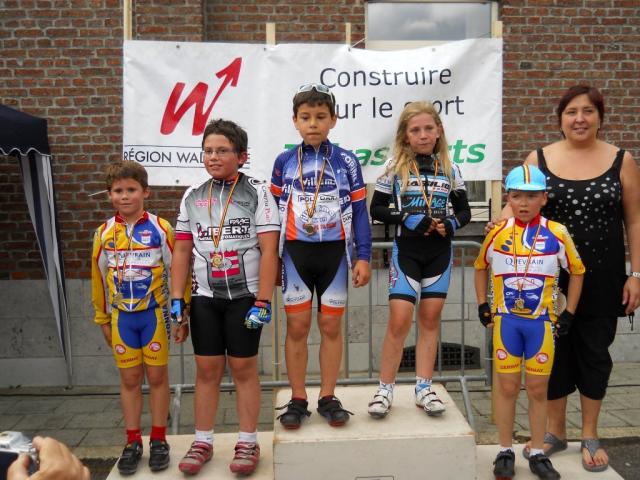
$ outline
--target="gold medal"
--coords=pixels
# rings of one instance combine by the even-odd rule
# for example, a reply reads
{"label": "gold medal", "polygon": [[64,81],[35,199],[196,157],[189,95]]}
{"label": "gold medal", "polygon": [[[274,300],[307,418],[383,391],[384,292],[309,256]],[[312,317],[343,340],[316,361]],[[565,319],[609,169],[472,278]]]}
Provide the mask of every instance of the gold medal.
{"label": "gold medal", "polygon": [[306,235],[311,236],[316,232],[312,222],[312,219],[315,213],[317,202],[321,186],[328,157],[331,156],[327,145],[326,150],[326,156],[323,156],[323,161],[321,170],[319,175],[316,179],[316,184],[315,193],[314,193],[311,206],[308,205],[304,185],[302,159],[302,147],[300,146],[297,153],[298,161],[299,175],[300,187],[302,191],[305,207],[309,222],[303,223],[303,229]]}
{"label": "gold medal", "polygon": [[315,229],[312,223],[305,223],[304,225],[303,223],[303,228],[306,234],[308,235],[312,235],[315,233]]}
{"label": "gold medal", "polygon": [[514,310],[523,311],[525,306],[525,304],[524,299],[519,297],[520,298],[516,298],[514,302]]}
{"label": "gold medal", "polygon": [[212,266],[217,269],[220,269],[223,264],[223,255],[220,253],[213,253],[211,259]]}
{"label": "gold medal", "polygon": [[[527,280],[527,276],[529,269],[532,255],[537,241],[541,226],[541,222],[539,222],[529,252],[526,262],[523,276],[519,278],[518,267],[518,258],[516,244],[516,225],[514,220],[512,232],[513,246],[513,265],[515,272],[518,292],[518,296],[514,301],[514,307],[511,309],[513,313],[527,314],[531,313],[531,309],[525,308],[525,301],[521,296],[524,285]],[[524,239],[527,230],[523,230],[522,237]]]}
{"label": "gold medal", "polygon": [[119,292],[114,292],[112,299],[113,304],[117,304],[116,305],[121,303],[123,298],[121,293]]}
{"label": "gold medal", "polygon": [[220,219],[217,230],[213,229],[213,220],[211,208],[212,203],[212,196],[214,179],[212,178],[210,182],[208,196],[208,210],[209,218],[212,230],[212,235],[211,235],[214,247],[214,252],[211,255],[211,263],[213,268],[220,269],[224,263],[224,257],[222,253],[215,251],[218,247],[222,238],[224,223],[228,208],[232,200],[232,196],[236,186],[240,178],[240,173],[235,178],[231,187],[227,198],[223,208],[221,205]]}

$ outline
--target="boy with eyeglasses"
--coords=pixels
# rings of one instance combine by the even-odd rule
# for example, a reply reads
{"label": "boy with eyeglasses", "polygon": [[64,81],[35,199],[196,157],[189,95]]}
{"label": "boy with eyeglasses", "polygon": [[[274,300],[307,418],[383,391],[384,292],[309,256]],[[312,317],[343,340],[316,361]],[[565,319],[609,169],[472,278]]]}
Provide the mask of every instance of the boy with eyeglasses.
{"label": "boy with eyeglasses", "polygon": [[370,276],[371,234],[366,204],[366,191],[359,163],[354,154],[331,143],[328,139],[329,131],[336,125],[335,97],[327,86],[320,84],[308,84],[300,87],[293,99],[293,124],[303,138],[301,144],[277,156],[272,172],[271,191],[277,200],[282,224],[280,235],[279,252],[282,259],[282,291],[287,321],[285,356],[288,376],[292,391],[291,401],[278,409],[286,409],[278,418],[286,429],[298,429],[304,417],[309,416],[305,379],[308,355],[307,339],[311,324],[313,291],[318,295],[318,325],[321,336],[320,353],[321,382],[317,411],[333,426],[343,426],[351,415],[334,395],[342,357],[342,337],[341,318],[346,307],[348,272],[350,268],[353,287],[360,287],[367,284]]}
{"label": "boy with eyeglasses", "polygon": [[[538,168],[527,164],[514,168],[506,178],[507,201],[515,214],[494,227],[486,237],[475,263],[475,285],[480,322],[486,327],[493,327],[493,356],[498,377],[496,396],[496,422],[499,434],[500,450],[494,462],[495,479],[511,479],[515,474],[515,455],[512,445],[512,436],[516,402],[520,391],[521,369],[524,357],[525,381],[529,405],[531,448],[522,451],[529,462],[530,470],[542,480],[555,480],[561,478],[543,451],[548,384],[554,358],[554,330],[557,335],[566,335],[570,328],[580,295],[585,268],[565,226],[540,216],[540,210],[547,203],[546,177]],[[556,283],[558,264],[569,272],[570,276],[565,307],[556,306]],[[487,303],[488,268],[492,268],[493,307]],[[556,308],[563,311],[556,316]]]}
{"label": "boy with eyeglasses", "polygon": [[[248,475],[256,470],[260,455],[257,439],[257,427],[260,404],[260,388],[257,357],[262,326],[271,320],[271,300],[276,278],[278,261],[277,246],[280,224],[276,204],[266,183],[252,178],[238,171],[248,157],[246,132],[234,122],[218,119],[210,122],[205,129],[202,142],[204,166],[210,178],[187,189],[181,203],[176,226],[176,242],[171,272],[172,318],[177,327],[186,324],[185,303],[181,296],[191,268],[192,292],[189,320],[196,365],[196,376],[194,400],[195,440],[178,466],[184,474],[196,474],[213,456],[214,426],[221,382],[227,361],[236,387],[239,435],[230,469],[233,473]],[[178,330],[177,343],[185,340],[189,330]]]}

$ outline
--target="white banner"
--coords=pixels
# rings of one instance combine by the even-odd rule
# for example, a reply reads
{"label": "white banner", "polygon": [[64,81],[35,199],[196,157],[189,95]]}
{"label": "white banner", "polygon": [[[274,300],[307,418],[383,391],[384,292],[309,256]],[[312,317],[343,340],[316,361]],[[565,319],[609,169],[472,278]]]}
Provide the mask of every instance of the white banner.
{"label": "white banner", "polygon": [[138,161],[148,169],[151,185],[189,185],[206,177],[201,155],[202,132],[209,118],[223,118],[233,120],[247,130],[249,138],[249,160],[244,169],[253,176],[269,180],[274,159],[284,149],[301,141],[292,123],[292,97],[302,83],[322,83],[330,87],[336,96],[338,120],[328,139],[357,154],[367,183],[373,183],[382,172],[382,165],[390,153],[400,112],[408,101],[427,100],[434,103],[443,121],[452,159],[460,166],[465,180],[494,180],[502,178],[502,39],[475,39],[403,51],[373,51],[332,44],[284,44],[276,45],[126,41],[124,47],[124,158]]}

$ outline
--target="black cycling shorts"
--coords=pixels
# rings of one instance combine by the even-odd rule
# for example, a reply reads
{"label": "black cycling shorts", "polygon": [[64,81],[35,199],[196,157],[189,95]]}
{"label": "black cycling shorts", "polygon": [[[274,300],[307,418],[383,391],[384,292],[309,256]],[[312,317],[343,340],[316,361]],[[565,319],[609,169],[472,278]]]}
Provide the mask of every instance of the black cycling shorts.
{"label": "black cycling shorts", "polygon": [[244,297],[233,300],[214,299],[204,296],[194,296],[191,301],[190,320],[191,338],[195,355],[207,356],[228,355],[233,357],[244,358],[255,356],[258,352],[261,332],[262,328],[254,329],[248,329],[244,324],[245,316],[255,301],[255,297]]}

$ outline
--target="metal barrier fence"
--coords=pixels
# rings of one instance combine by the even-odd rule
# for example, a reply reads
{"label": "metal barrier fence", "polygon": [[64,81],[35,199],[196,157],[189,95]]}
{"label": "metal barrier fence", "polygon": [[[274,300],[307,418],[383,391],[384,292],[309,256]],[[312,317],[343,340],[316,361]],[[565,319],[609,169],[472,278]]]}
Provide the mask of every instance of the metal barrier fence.
{"label": "metal barrier fence", "polygon": [[[467,419],[471,427],[475,430],[475,423],[469,395],[468,381],[484,381],[486,386],[491,384],[492,374],[491,337],[489,331],[485,330],[485,361],[484,374],[469,375],[465,370],[465,352],[466,342],[465,322],[468,318],[466,314],[465,273],[465,265],[468,258],[466,249],[472,249],[477,252],[481,246],[479,242],[465,241],[453,241],[454,258],[459,258],[458,265],[453,264],[452,275],[459,269],[461,281],[460,304],[460,369],[456,375],[442,375],[442,328],[439,329],[439,336],[437,358],[437,374],[433,378],[433,382],[459,382]],[[370,280],[368,287],[368,304],[369,308],[368,323],[368,370],[366,376],[353,376],[350,370],[349,351],[349,309],[347,304],[344,321],[344,346],[343,350],[344,366],[344,377],[338,379],[338,385],[356,385],[377,384],[379,380],[374,374],[373,365],[374,361],[373,340],[373,286]],[[290,384],[283,378],[279,368],[281,355],[280,330],[282,324],[279,312],[279,304],[277,294],[273,306],[274,317],[270,326],[274,330],[272,347],[274,379],[260,382],[262,388],[271,388],[286,387]],[[184,346],[180,346],[180,383],[171,386],[174,395],[171,406],[171,426],[172,434],[178,434],[181,398],[183,392],[192,391],[196,385],[185,383],[185,361]],[[373,242],[373,250],[392,249],[393,242]],[[221,390],[228,391],[235,388],[230,378],[221,384]],[[414,383],[413,377],[397,377],[397,383]],[[320,379],[307,379],[306,386],[320,386]],[[417,339],[417,322],[414,321],[414,335]]]}

